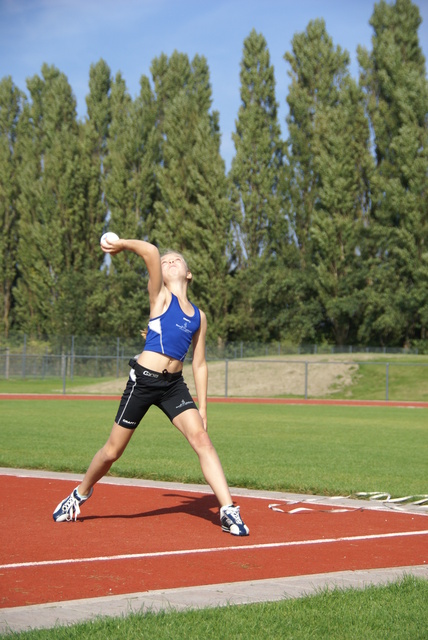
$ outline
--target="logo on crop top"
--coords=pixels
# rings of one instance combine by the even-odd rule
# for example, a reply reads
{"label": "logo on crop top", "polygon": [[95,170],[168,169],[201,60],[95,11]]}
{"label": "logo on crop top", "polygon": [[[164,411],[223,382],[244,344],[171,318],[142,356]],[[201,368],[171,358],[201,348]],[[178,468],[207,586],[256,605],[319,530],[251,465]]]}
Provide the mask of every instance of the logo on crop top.
{"label": "logo on crop top", "polygon": [[180,325],[181,324],[176,323],[176,327],[182,331],[186,333],[191,333],[191,331],[188,327],[187,325],[192,321],[183,316],[184,324]]}

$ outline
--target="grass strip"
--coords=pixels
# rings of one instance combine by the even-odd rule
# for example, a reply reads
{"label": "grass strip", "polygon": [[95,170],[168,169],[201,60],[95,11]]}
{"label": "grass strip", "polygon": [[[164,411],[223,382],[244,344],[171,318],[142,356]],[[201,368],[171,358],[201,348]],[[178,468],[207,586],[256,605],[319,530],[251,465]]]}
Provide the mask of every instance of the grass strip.
{"label": "grass strip", "polygon": [[427,638],[426,623],[426,610],[428,599],[428,581],[409,576],[386,586],[371,586],[365,589],[331,590],[326,589],[308,597],[271,603],[256,604],[180,612],[144,613],[118,618],[103,618],[89,623],[51,629],[11,634],[6,636],[12,640],[96,640],[115,639],[138,640],[142,638],[155,638],[159,640],[191,640],[227,638],[239,639],[268,638],[272,640],[402,640],[406,638],[420,640]]}
{"label": "grass strip", "polygon": [[[213,404],[209,406],[209,433],[219,453],[230,485],[249,488],[324,495],[349,495],[359,492],[382,491],[396,497],[427,494],[428,423],[426,410],[388,407],[298,406],[273,405]],[[43,401],[15,401],[3,400],[0,404],[2,416],[0,454],[0,466],[84,473],[96,451],[103,445],[110,431],[118,403],[114,401]],[[152,408],[137,430],[123,456],[112,468],[112,475],[189,483],[204,483],[196,456],[182,436],[157,408]]]}

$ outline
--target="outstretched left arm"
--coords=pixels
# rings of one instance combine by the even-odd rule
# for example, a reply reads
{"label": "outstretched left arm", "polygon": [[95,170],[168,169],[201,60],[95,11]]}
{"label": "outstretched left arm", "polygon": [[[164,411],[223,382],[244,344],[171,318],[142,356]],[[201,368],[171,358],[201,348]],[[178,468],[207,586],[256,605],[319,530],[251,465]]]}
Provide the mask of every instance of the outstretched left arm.
{"label": "outstretched left arm", "polygon": [[193,337],[193,354],[192,367],[196,390],[199,412],[202,418],[205,430],[207,430],[207,400],[208,378],[208,370],[205,353],[207,322],[205,314],[200,310],[201,318],[200,328]]}

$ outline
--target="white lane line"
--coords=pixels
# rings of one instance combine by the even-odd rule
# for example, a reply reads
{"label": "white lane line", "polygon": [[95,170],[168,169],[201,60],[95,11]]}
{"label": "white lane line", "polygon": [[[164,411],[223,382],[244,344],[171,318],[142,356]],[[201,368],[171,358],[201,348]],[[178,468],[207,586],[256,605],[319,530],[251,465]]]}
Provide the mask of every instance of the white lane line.
{"label": "white lane line", "polygon": [[337,538],[328,538],[309,540],[249,545],[243,545],[232,547],[217,547],[197,549],[190,549],[171,551],[154,552],[133,554],[125,554],[110,556],[105,556],[42,561],[36,562],[29,562],[6,564],[0,565],[0,570],[32,567],[51,566],[69,564],[97,562],[105,562],[119,560],[130,560],[196,554],[200,554],[216,552],[223,552],[277,548],[299,546],[316,545],[341,542],[350,542],[415,536],[428,535],[428,530],[423,530],[419,531],[408,531],[392,533],[366,535],[358,536],[349,536]]}

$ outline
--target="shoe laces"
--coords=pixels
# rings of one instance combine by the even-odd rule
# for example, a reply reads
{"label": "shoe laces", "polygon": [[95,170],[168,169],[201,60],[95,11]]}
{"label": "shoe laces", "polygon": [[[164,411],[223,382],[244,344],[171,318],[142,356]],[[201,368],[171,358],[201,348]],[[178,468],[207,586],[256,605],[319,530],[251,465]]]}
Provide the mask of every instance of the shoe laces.
{"label": "shoe laces", "polygon": [[62,508],[63,513],[66,513],[66,521],[77,520],[77,516],[81,513],[80,512],[79,500],[75,497],[73,492],[66,501],[63,505]]}
{"label": "shoe laces", "polygon": [[236,524],[243,524],[243,522],[240,515],[240,510],[239,506],[230,506],[232,507],[228,507],[224,512],[224,516],[225,515],[232,518]]}

